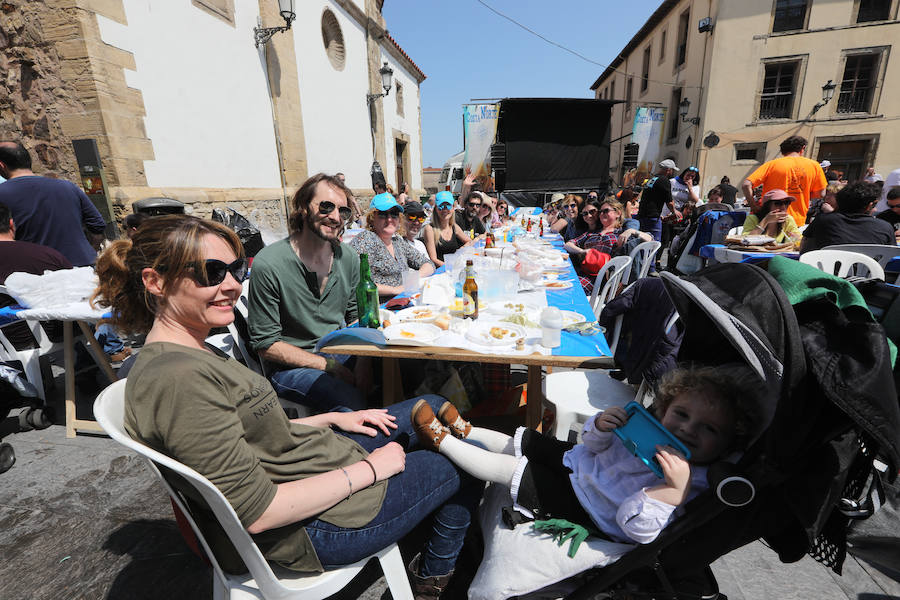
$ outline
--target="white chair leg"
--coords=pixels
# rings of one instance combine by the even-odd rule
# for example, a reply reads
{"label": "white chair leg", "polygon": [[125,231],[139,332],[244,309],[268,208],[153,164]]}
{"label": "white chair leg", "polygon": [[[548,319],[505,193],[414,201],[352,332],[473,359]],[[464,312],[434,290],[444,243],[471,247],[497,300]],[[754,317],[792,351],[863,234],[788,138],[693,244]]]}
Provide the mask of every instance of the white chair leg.
{"label": "white chair leg", "polygon": [[218,576],[214,569],[212,572],[212,600],[230,600],[230,596],[228,588],[222,580]]}
{"label": "white chair leg", "polygon": [[46,396],[43,384],[43,379],[40,364],[40,357],[38,351],[29,351],[28,356],[22,354],[23,369],[28,380],[36,388],[40,400],[46,401]]}
{"label": "white chair leg", "polygon": [[388,588],[394,600],[413,600],[413,596],[409,581],[406,573],[406,569],[399,548],[395,542],[379,559]]}
{"label": "white chair leg", "polygon": [[561,409],[557,407],[554,429],[554,434],[557,439],[563,441],[568,441],[569,437],[569,433],[572,427],[577,422],[577,414]]}

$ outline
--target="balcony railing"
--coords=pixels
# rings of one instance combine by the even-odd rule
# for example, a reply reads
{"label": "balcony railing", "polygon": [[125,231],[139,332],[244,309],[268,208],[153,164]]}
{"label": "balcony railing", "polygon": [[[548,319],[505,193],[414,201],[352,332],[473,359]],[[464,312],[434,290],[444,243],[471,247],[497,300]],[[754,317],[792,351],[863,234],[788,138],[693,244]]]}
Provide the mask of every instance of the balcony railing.
{"label": "balcony railing", "polygon": [[792,112],[793,92],[775,92],[777,93],[762,94],[761,98],[759,116],[759,120],[781,119],[790,118]]}
{"label": "balcony railing", "polygon": [[872,88],[864,88],[850,91],[841,91],[838,98],[837,113],[866,113],[870,112],[872,92]]}

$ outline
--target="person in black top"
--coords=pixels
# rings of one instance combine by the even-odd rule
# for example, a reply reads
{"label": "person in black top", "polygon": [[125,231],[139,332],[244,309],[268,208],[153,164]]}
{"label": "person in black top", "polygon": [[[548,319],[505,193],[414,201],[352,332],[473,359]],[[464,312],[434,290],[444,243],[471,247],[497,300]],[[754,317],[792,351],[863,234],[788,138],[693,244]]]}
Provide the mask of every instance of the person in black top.
{"label": "person in black top", "polygon": [[886,199],[888,208],[877,215],[877,218],[886,221],[893,227],[895,234],[895,239],[900,233],[900,186],[894,186],[886,193]]}
{"label": "person in black top", "polygon": [[660,162],[658,174],[648,182],[642,195],[637,217],[640,221],[641,231],[650,233],[654,240],[661,241],[662,226],[661,215],[663,206],[667,205],[677,219],[681,219],[682,215],[675,207],[672,197],[670,179],[678,169],[673,160],[667,159]]}
{"label": "person in black top", "polygon": [[730,184],[730,178],[727,176],[723,176],[718,187],[722,193],[722,198],[721,202],[734,206],[736,198],[737,188]]}
{"label": "person in black top", "polygon": [[865,244],[896,245],[894,229],[886,220],[872,217],[871,212],[879,198],[879,188],[874,184],[862,181],[849,184],[837,193],[837,211],[820,214],[805,230],[800,250],[801,254],[813,250],[839,244]]}
{"label": "person in black top", "polygon": [[476,236],[486,233],[484,224],[478,216],[482,203],[481,195],[475,192],[470,192],[465,199],[464,210],[457,213],[455,217],[457,225],[465,232],[473,231]]}

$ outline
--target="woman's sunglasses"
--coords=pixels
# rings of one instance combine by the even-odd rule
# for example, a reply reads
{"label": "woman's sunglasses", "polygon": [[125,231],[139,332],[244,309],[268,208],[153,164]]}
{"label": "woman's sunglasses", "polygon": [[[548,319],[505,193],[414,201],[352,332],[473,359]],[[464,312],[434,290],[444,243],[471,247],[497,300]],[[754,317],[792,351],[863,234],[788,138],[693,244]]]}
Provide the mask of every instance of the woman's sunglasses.
{"label": "woman's sunglasses", "polygon": [[[327,200],[319,203],[318,209],[318,213],[323,216],[331,214],[336,208],[336,204]],[[348,207],[337,207],[340,218],[343,222],[349,221],[352,215],[352,210]]]}
{"label": "woman's sunglasses", "polygon": [[426,218],[424,215],[415,216],[413,215],[407,215],[406,219],[407,219],[408,222],[413,223],[424,223]]}
{"label": "woman's sunglasses", "polygon": [[576,208],[577,210],[577,203],[570,203],[572,204],[563,205],[562,208],[565,209],[571,209]]}
{"label": "woman's sunglasses", "polygon": [[607,207],[600,210],[600,214],[607,214],[611,212],[615,212],[615,209]]}
{"label": "woman's sunglasses", "polygon": [[588,216],[592,216],[596,215],[598,211],[595,209],[589,209],[591,210],[586,210],[581,213],[583,217]]}
{"label": "woman's sunglasses", "polygon": [[385,219],[390,218],[395,218],[395,219],[399,218],[401,211],[395,208],[388,211],[379,211],[381,210],[376,211],[377,216]]}
{"label": "woman's sunglasses", "polygon": [[789,206],[790,202],[782,200],[773,200],[775,201],[770,201],[769,204],[771,207],[775,207],[784,208]]}
{"label": "woman's sunglasses", "polygon": [[209,259],[199,263],[193,263],[191,266],[191,279],[202,287],[209,287],[221,284],[224,280],[227,273],[230,273],[239,284],[246,279],[249,268],[249,260],[245,257],[236,260],[229,264],[216,259]]}

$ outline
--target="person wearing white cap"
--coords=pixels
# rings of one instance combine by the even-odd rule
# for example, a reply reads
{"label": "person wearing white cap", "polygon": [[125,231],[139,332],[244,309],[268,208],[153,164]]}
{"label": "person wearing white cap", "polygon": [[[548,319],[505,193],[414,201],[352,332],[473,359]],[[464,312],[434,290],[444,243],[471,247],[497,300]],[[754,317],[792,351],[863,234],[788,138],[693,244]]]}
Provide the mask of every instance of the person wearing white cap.
{"label": "person wearing white cap", "polygon": [[826,159],[820,162],[820,166],[822,167],[823,171],[827,172],[831,165],[830,161]]}
{"label": "person wearing white cap", "polygon": [[665,159],[659,163],[659,169],[656,176],[648,181],[642,195],[637,217],[640,222],[640,230],[650,234],[655,241],[661,241],[662,229],[662,223],[661,216],[663,207],[667,206],[677,219],[682,219],[682,214],[676,207],[673,200],[670,180],[678,170],[676,163],[671,159]]}
{"label": "person wearing white cap", "polygon": [[889,190],[896,186],[900,186],[900,169],[896,169],[890,173],[887,176],[882,187],[880,198],[876,207],[876,212],[881,212],[888,209],[887,194]]}

